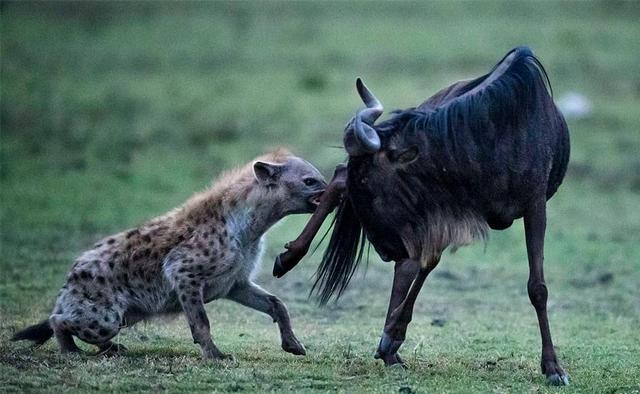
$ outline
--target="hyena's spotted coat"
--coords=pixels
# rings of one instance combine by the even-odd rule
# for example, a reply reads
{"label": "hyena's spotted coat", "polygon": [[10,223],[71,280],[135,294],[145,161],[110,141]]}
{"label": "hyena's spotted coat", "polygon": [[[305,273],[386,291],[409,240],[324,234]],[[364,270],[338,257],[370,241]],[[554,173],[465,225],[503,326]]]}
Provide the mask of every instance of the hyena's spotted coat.
{"label": "hyena's spotted coat", "polygon": [[206,359],[226,358],[213,343],[204,304],[217,298],[227,298],[270,315],[279,326],[283,349],[294,354],[304,354],[305,350],[292,331],[286,307],[280,300],[253,283],[252,275],[261,256],[263,245],[263,234],[280,219],[289,214],[313,211],[319,195],[326,185],[321,175],[311,164],[282,150],[260,157],[251,164],[225,175],[209,189],[194,196],[182,206],[137,228],[107,237],[77,258],[58,297],[53,313],[49,320],[18,333],[13,339],[29,339],[41,344],[54,334],[62,351],[78,351],[72,336],[98,346],[104,353],[116,348],[111,340],[121,329],[153,315],[183,311],[189,323],[194,341],[200,345]]}

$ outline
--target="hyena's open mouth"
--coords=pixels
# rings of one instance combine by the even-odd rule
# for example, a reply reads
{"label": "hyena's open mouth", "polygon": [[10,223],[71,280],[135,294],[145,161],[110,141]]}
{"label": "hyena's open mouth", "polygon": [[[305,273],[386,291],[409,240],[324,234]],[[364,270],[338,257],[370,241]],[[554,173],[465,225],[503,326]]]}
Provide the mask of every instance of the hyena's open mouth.
{"label": "hyena's open mouth", "polygon": [[324,190],[312,196],[307,200],[307,201],[311,209],[314,210],[319,206],[321,198],[324,192]]}

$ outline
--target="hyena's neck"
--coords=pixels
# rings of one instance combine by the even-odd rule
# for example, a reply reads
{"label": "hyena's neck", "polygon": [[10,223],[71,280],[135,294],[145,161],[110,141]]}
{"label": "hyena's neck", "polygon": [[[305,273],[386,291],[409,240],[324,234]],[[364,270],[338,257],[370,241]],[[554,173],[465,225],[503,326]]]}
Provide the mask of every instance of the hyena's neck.
{"label": "hyena's neck", "polygon": [[284,213],[279,204],[267,201],[251,177],[250,179],[241,179],[225,188],[216,187],[195,196],[185,204],[179,215],[185,218],[187,223],[193,227],[204,227],[216,230],[226,230],[230,235],[239,239],[244,243],[258,241],[263,234],[278,221],[284,217]]}
{"label": "hyena's neck", "polygon": [[273,225],[281,218],[270,212],[266,212],[260,207],[253,206],[246,204],[240,203],[235,207],[225,212],[224,217],[226,230],[243,243],[252,243],[258,241],[266,232]]}
{"label": "hyena's neck", "polygon": [[244,199],[226,203],[221,205],[219,224],[225,227],[230,234],[238,239],[243,243],[251,243],[259,240],[267,231],[271,227],[283,217],[279,208],[278,204],[267,203],[253,198],[254,196],[249,195]]}

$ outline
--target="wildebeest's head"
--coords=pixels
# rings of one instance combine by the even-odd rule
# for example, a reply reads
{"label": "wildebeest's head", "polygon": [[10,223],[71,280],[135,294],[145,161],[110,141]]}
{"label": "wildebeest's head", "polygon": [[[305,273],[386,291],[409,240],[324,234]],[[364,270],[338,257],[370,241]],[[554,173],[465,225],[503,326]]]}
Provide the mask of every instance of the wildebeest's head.
{"label": "wildebeest's head", "polygon": [[356,79],[356,87],[360,96],[366,107],[356,113],[356,114],[346,126],[344,136],[344,146],[350,158],[369,156],[375,156],[379,165],[388,170],[397,165],[405,164],[415,159],[418,153],[417,148],[414,144],[411,144],[411,139],[405,140],[406,139],[383,140],[374,125],[375,121],[381,116],[384,109],[381,102],[377,99],[360,78]]}
{"label": "wildebeest's head", "polygon": [[343,140],[345,148],[349,156],[349,161],[354,164],[351,168],[353,175],[358,178],[362,188],[374,190],[380,190],[389,187],[389,183],[396,180],[394,173],[408,169],[408,165],[418,158],[420,144],[412,138],[414,133],[410,131],[398,133],[398,123],[394,121],[394,130],[379,129],[374,124],[383,112],[383,105],[366,86],[359,77],[356,81],[357,92],[367,108],[359,110],[346,126]]}

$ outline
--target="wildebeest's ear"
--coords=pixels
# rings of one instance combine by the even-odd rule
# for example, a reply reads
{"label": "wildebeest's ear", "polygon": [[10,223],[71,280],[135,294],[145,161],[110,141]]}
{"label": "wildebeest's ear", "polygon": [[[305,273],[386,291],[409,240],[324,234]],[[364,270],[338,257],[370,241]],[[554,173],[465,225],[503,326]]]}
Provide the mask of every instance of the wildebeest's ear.
{"label": "wildebeest's ear", "polygon": [[271,163],[267,162],[260,161],[256,161],[253,165],[253,170],[255,178],[261,183],[269,185],[270,184],[274,184],[279,178],[282,171],[284,167],[284,164]]}
{"label": "wildebeest's ear", "polygon": [[410,163],[416,160],[419,154],[419,148],[415,145],[413,145],[408,148],[392,150],[388,153],[389,160],[393,162],[404,164]]}

